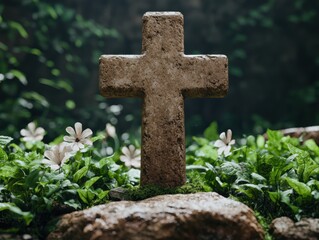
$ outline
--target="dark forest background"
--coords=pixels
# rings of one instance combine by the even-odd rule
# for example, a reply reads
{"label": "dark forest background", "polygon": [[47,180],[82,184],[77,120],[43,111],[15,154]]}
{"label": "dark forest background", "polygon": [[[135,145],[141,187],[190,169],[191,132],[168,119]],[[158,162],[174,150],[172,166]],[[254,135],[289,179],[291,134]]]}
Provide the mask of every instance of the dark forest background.
{"label": "dark forest background", "polygon": [[95,130],[102,130],[107,122],[114,124],[120,132],[136,131],[140,127],[141,99],[105,99],[98,94],[98,59],[101,54],[141,54],[141,18],[146,11],[180,11],[184,14],[185,54],[226,54],[229,59],[229,74],[230,88],[228,96],[222,99],[187,99],[185,108],[187,135],[200,134],[213,121],[217,122],[220,130],[231,128],[237,136],[250,133],[262,133],[268,128],[276,129],[297,126],[319,125],[319,1],[307,0],[267,0],[263,1],[233,0],[153,0],[55,0],[1,0],[0,5],[0,134],[18,136],[18,132],[29,122],[35,120],[47,130],[47,138],[51,139],[64,131],[65,127],[79,121]]}

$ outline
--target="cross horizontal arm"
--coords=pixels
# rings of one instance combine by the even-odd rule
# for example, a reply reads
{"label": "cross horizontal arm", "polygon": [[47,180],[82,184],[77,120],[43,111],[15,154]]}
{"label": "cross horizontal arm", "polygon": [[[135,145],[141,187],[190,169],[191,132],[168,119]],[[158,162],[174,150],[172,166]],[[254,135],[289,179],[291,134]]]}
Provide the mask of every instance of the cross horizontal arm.
{"label": "cross horizontal arm", "polygon": [[100,82],[100,91],[103,96],[108,97],[143,97],[143,85],[139,76],[142,70],[139,64],[140,59],[143,55],[102,55],[100,58],[100,66],[99,70]]}
{"label": "cross horizontal arm", "polygon": [[228,90],[228,61],[226,56],[222,55],[184,55],[180,67],[183,73],[181,79],[182,92],[185,97],[222,97],[226,95]]}

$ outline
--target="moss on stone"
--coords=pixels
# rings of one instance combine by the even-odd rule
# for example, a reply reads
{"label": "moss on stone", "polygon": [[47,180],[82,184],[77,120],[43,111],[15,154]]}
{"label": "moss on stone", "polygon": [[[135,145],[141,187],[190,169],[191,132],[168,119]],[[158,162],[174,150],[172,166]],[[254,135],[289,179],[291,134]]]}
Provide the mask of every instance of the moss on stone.
{"label": "moss on stone", "polygon": [[208,188],[197,183],[188,183],[180,187],[170,188],[164,188],[156,186],[149,185],[147,186],[137,186],[127,190],[126,195],[128,199],[138,201],[136,200],[141,200],[155,196],[169,194],[184,194],[200,192],[207,192],[212,190]]}

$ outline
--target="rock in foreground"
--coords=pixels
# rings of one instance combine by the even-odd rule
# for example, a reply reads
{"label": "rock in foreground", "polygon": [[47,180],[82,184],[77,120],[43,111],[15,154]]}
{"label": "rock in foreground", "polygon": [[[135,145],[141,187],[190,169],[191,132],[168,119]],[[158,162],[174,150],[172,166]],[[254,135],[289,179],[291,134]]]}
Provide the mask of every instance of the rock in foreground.
{"label": "rock in foreground", "polygon": [[151,198],[138,202],[128,201],[114,202],[104,205],[96,206],[92,208],[64,215],[61,219],[55,231],[49,235],[48,240],[59,239],[76,240],[80,239],[84,240],[88,239],[93,240],[101,239],[106,240],[120,240],[173,239],[195,240],[200,239],[223,240],[233,240],[263,239],[263,231],[253,214],[253,211],[244,204],[225,198],[215,193],[197,193],[185,195],[164,195]]}
{"label": "rock in foreground", "polygon": [[270,227],[274,237],[279,240],[318,240],[319,238],[319,219],[315,219],[307,218],[302,219],[298,222],[294,223],[290,218],[286,217],[281,217],[273,220]]}

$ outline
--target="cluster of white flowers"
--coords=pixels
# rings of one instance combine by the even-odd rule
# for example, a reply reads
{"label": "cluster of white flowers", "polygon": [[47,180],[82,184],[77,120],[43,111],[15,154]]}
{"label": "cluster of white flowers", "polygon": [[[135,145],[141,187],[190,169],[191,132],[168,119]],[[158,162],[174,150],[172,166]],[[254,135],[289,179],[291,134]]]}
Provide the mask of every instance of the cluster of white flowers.
{"label": "cluster of white flowers", "polygon": [[[65,162],[67,160],[78,151],[88,146],[92,146],[93,144],[91,139],[90,139],[93,133],[91,129],[88,128],[83,131],[82,123],[76,121],[74,128],[70,127],[70,126],[66,128],[66,132],[70,135],[63,137],[64,142],[52,147],[44,153],[44,158],[43,163],[47,164],[54,170],[59,169]],[[121,150],[122,154],[119,159],[128,167],[141,168],[141,153],[140,149],[136,149],[134,145],[129,145],[128,147],[124,146]],[[227,133],[223,132],[220,134],[220,138],[213,145],[218,148],[218,156],[224,155],[226,157],[231,155],[231,146],[235,144],[235,140],[232,140],[232,131],[228,128]],[[20,133],[23,137],[22,140],[26,142],[32,142],[41,141],[45,134],[45,130],[40,127],[37,128],[35,122],[30,122],[27,126],[27,128],[20,131]],[[107,122],[105,129],[105,138],[110,137],[114,139],[117,137],[115,127]]]}
{"label": "cluster of white flowers", "polygon": [[[74,128],[70,127],[70,126],[66,128],[66,131],[69,135],[63,137],[64,142],[54,146],[44,152],[44,158],[42,162],[50,166],[52,170],[56,170],[60,168],[66,161],[78,151],[85,148],[87,146],[92,146],[93,144],[91,137],[93,133],[91,129],[87,128],[88,129],[83,130],[82,123],[76,121]],[[128,147],[123,147],[122,150],[123,155],[119,159],[128,167],[140,168],[141,157],[140,156],[140,150],[135,148],[132,144]],[[37,128],[35,123],[32,122],[27,125],[26,129],[22,129],[19,133],[23,136],[22,140],[26,142],[35,142],[40,141],[44,138],[45,132],[44,128],[39,127]],[[110,137],[115,139],[117,136],[115,127],[107,122],[105,130],[105,138]]]}

